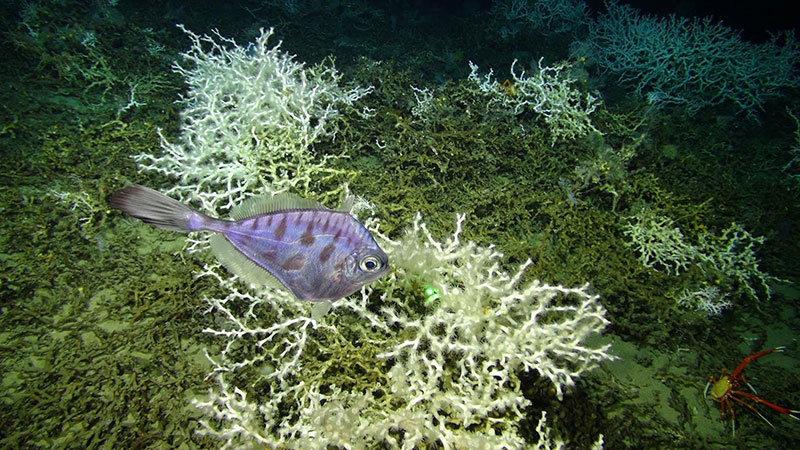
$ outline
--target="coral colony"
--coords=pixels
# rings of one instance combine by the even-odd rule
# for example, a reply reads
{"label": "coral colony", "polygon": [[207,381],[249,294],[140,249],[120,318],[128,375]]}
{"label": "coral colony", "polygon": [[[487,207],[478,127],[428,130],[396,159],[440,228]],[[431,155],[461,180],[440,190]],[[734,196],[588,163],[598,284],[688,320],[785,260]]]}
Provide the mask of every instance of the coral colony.
{"label": "coral colony", "polygon": [[[207,300],[217,326],[205,330],[224,341],[220,355],[207,354],[219,387],[193,403],[206,415],[199,433],[219,438],[226,449],[251,444],[362,447],[381,443],[409,449],[428,442],[447,448],[519,448],[525,444],[518,427],[528,402],[520,391],[519,372],[534,371],[551,382],[559,399],[581,374],[612,358],[608,346],[586,344],[588,338],[606,327],[605,312],[587,285],[575,288],[521,281],[530,260],[510,273],[501,266],[502,254],[459,238],[466,218],[458,215],[455,232],[443,241],[431,235],[419,214],[405,236],[396,241],[382,235],[376,218],[363,221],[393,262],[391,274],[324,308],[296,302],[285,291],[268,287],[246,290],[216,266],[207,266],[202,276],[216,278],[229,294]],[[218,34],[202,37],[184,29],[194,43],[174,69],[188,82],[180,143],[163,142],[163,153],[136,156],[142,170],[170,175],[178,181],[168,193],[200,203],[205,210],[227,210],[258,192],[308,191],[314,179],[333,174],[329,159],[314,157],[313,144],[336,136],[340,108],[358,108],[358,100],[373,91],[372,86],[341,88],[338,73],[332,65],[309,68],[268,42],[273,32],[263,30],[253,43],[243,46]],[[690,112],[707,105],[730,100],[749,113],[773,93],[772,84],[738,84],[739,90],[719,92],[732,84],[713,85],[708,97],[695,95],[693,84],[671,78],[670,59],[647,57],[646,69],[624,46],[638,41],[646,51],[656,52],[657,33],[685,40],[685,34],[719,37],[695,43],[729,42],[736,37],[717,23],[676,21],[656,22],[614,2],[579,48],[589,49],[601,66],[632,83],[653,102],[684,104]],[[670,219],[643,212],[624,226],[624,232],[643,265],[678,276],[691,265],[700,267],[706,278],[725,276],[752,298],[768,288],[769,276],[759,271],[752,247],[762,242],[734,223],[722,236],[703,234],[692,245]],[[596,96],[577,91],[569,64],[545,67],[539,59],[538,69],[529,75],[511,66],[511,79],[502,84],[470,63],[472,89],[484,97],[488,107],[502,109],[514,115],[529,111],[541,118],[554,143],[600,132],[590,118],[600,103]],[[716,316],[730,305],[725,292],[702,284],[676,294],[676,304]],[[435,108],[434,91],[410,87],[418,103],[411,111],[421,121]],[[539,448],[560,447],[561,441],[549,438],[543,414],[539,423]],[[783,54],[764,47],[752,51],[771,57],[778,66],[794,44],[790,39]],[[493,12],[521,17],[519,1]],[[701,65],[687,79],[719,78]],[[584,26],[590,23],[567,14],[563,23]],[[356,326],[342,327],[341,318],[351,316]],[[620,41],[622,34],[646,33],[650,34]],[[320,361],[337,361],[337,373]],[[695,52],[674,54],[690,59]],[[194,240],[195,247],[205,246],[204,240]]]}
{"label": "coral colony", "polygon": [[[792,322],[773,328],[770,314],[735,315],[738,309],[764,307],[778,280],[764,271],[757,255],[769,235],[771,266],[788,274],[796,266],[797,200],[800,193],[800,121],[797,103],[800,46],[793,33],[775,34],[759,45],[743,41],[738,32],[710,19],[651,16],[613,0],[598,13],[579,0],[497,0],[452,22],[441,30],[426,2],[313,2],[294,0],[251,2],[226,10],[224,26],[252,39],[241,43],[216,30],[201,32],[211,2],[181,11],[178,2],[158,2],[164,24],[180,16],[193,27],[147,28],[156,13],[123,15],[135,1],[2,1],[3,12],[19,4],[18,22],[3,42],[21,61],[9,60],[0,131],[10,188],[2,189],[1,264],[3,380],[2,442],[7,447],[170,447],[357,449],[549,449],[613,446],[686,447],[719,440],[698,386],[709,366],[764,341],[792,339]],[[732,374],[713,381],[709,392],[727,414],[737,395],[769,407],[736,389],[743,366],[776,350],[751,354]],[[110,212],[109,206],[164,229],[189,233],[187,240],[166,241],[161,233]],[[270,19],[293,45],[318,64],[306,64],[276,41]],[[466,26],[452,39],[430,39],[420,29],[447,35],[455,22]],[[178,95],[179,129],[156,134],[156,125],[169,126]],[[184,243],[198,255],[193,264],[176,264]],[[189,47],[173,62],[175,34],[185,35]],[[45,86],[51,95],[17,95],[30,85]],[[783,378],[772,390],[796,396]],[[740,446],[755,446],[764,436],[755,432]],[[337,69],[333,56],[348,62],[347,77]],[[581,382],[588,401],[571,394]],[[183,367],[162,364],[176,354]],[[603,336],[613,316],[615,336]],[[586,375],[602,365],[608,374]],[[625,365],[608,363],[625,354]]]}
{"label": "coral colony", "polygon": [[[605,311],[588,286],[568,287],[522,280],[530,260],[511,270],[502,266],[503,256],[493,248],[462,240],[461,233],[468,220],[463,214],[456,218],[455,231],[443,240],[431,234],[419,214],[402,237],[395,240],[381,234],[378,219],[368,216],[361,221],[393,263],[391,273],[330,304],[298,302],[284,290],[270,287],[246,288],[217,265],[208,265],[200,276],[216,279],[228,294],[206,300],[215,325],[203,331],[221,339],[220,354],[207,353],[218,386],[193,403],[204,414],[199,433],[218,438],[225,449],[249,445],[361,448],[377,445],[408,449],[431,445],[447,448],[559,448],[564,444],[547,431],[543,413],[537,426],[539,443],[525,442],[519,426],[529,402],[521,393],[519,373],[535,372],[551,383],[559,400],[581,375],[612,358],[607,345],[589,343],[606,325]],[[199,204],[204,211],[225,212],[252,196],[288,191],[308,194],[314,181],[336,173],[329,156],[316,156],[314,144],[337,135],[340,110],[350,108],[367,118],[374,112],[359,106],[359,100],[374,91],[372,86],[342,87],[334,64],[307,67],[269,41],[273,31],[265,30],[245,47],[221,35],[199,36],[183,28],[193,42],[175,69],[188,83],[179,142],[162,141],[162,153],[136,155],[140,169],[176,179],[168,194]],[[587,19],[583,2],[512,1],[499,3],[493,11],[496,20],[507,19],[506,37],[536,23],[558,24],[566,34],[588,26],[588,39],[576,43],[573,50],[631,85],[654,105],[679,104],[692,113],[706,106],[727,102],[752,115],[778,88],[798,85],[790,64],[798,49],[792,36],[756,48],[738,45],[738,35],[720,24],[680,19],[660,20],[642,16],[632,9],[609,1],[607,14],[594,21]],[[677,276],[695,266],[700,283],[674,295],[677,305],[715,316],[730,305],[723,288],[734,287],[752,298],[769,291],[769,276],[760,271],[752,248],[762,242],[735,223],[720,236],[707,233],[687,237],[669,218],[642,211],[622,229],[642,265]],[[490,107],[514,115],[529,113],[539,118],[553,143],[601,134],[591,119],[601,100],[576,88],[578,71],[568,63],[544,67],[540,59],[529,74],[511,64],[511,78],[503,84],[471,63],[470,89]],[[411,113],[423,122],[436,106],[436,93],[429,88],[408,87],[417,102]],[[755,67],[756,74],[781,68],[767,77],[744,78],[754,61],[768,61]],[[207,245],[203,238],[192,238],[194,249]],[[348,189],[342,186],[326,198],[337,197]],[[719,287],[709,287],[708,280],[723,280]],[[743,58],[729,58],[725,52],[735,52]],[[364,200],[353,214],[363,213]],[[689,72],[674,71],[675,64]]]}
{"label": "coral colony", "polygon": [[[581,374],[610,358],[608,346],[587,344],[586,340],[606,327],[605,311],[587,286],[573,288],[520,281],[530,261],[510,273],[501,268],[502,253],[459,239],[465,216],[459,216],[454,234],[442,242],[430,234],[419,216],[403,238],[394,241],[380,234],[377,220],[364,221],[392,262],[392,274],[356,294],[333,303],[331,315],[298,301],[280,289],[246,290],[214,265],[201,275],[218,279],[229,295],[207,299],[217,327],[205,330],[225,341],[220,355],[209,355],[219,387],[194,403],[205,414],[200,433],[220,438],[226,449],[248,444],[340,445],[349,448],[382,442],[409,449],[426,442],[450,448],[517,448],[525,444],[517,429],[527,403],[520,390],[519,371],[534,371],[551,381],[559,399]],[[198,36],[187,31],[195,45],[183,55],[192,67],[175,66],[189,84],[181,143],[164,142],[161,156],[142,154],[136,158],[143,170],[164,173],[180,180],[170,192],[210,210],[230,208],[263,186],[274,192],[290,188],[301,191],[310,181],[331,171],[324,160],[315,160],[309,148],[316,140],[337,133],[331,120],[341,107],[351,107],[373,88],[340,88],[334,67],[309,69],[267,42],[272,31],[263,31],[253,44],[243,47],[221,36]],[[530,78],[511,70],[523,93],[508,108],[531,108],[547,116],[557,138],[593,129],[588,117],[595,105],[592,97],[581,108],[577,95],[558,75],[561,68],[546,68]],[[355,367],[369,367],[367,375],[329,376],[319,366],[319,358],[336,360],[348,374]],[[558,447],[561,442],[548,436],[544,413],[539,424],[540,444]],[[336,315],[352,315],[358,326],[346,330],[334,324]],[[344,348],[349,341],[365,345],[361,353]],[[256,382],[259,395],[245,393]],[[295,175],[289,181],[283,175],[289,171]]]}
{"label": "coral colony", "polygon": [[[460,239],[464,217],[459,215],[454,233],[442,242],[433,238],[419,216],[403,238],[395,242],[380,236],[379,240],[393,262],[393,271],[386,282],[334,303],[332,314],[323,318],[277,291],[265,291],[255,295],[243,290],[209,266],[204,276],[216,277],[230,292],[225,298],[209,299],[210,309],[225,319],[223,329],[205,330],[226,340],[222,356],[212,358],[220,388],[194,404],[207,414],[201,432],[221,439],[228,448],[248,442],[318,446],[322,443],[355,448],[386,441],[392,447],[412,449],[426,442],[438,442],[446,448],[520,448],[525,444],[517,426],[529,401],[521,394],[519,372],[533,370],[552,382],[558,398],[583,373],[611,358],[608,346],[590,346],[585,340],[606,327],[605,311],[587,287],[570,288],[520,280],[530,260],[510,274],[500,268],[501,253]],[[359,379],[348,376],[345,385],[356,383],[352,390],[336,384],[336,377],[304,365],[306,352],[322,353],[342,364],[351,363],[368,374]],[[320,342],[345,342],[348,331],[331,326],[327,317],[338,314],[354,314],[360,325],[356,328],[363,353],[355,356],[338,346],[319,349]],[[267,392],[254,400],[229,380],[243,373],[262,378],[258,385]],[[264,322],[256,316],[266,308],[277,310],[281,321]],[[230,358],[252,343],[257,346],[246,357]],[[542,432],[540,445],[558,445]],[[376,312],[369,299],[380,295],[381,305]],[[251,311],[244,317],[236,317],[236,309]],[[285,415],[286,406],[303,414]],[[436,291],[435,298],[422,297]]]}

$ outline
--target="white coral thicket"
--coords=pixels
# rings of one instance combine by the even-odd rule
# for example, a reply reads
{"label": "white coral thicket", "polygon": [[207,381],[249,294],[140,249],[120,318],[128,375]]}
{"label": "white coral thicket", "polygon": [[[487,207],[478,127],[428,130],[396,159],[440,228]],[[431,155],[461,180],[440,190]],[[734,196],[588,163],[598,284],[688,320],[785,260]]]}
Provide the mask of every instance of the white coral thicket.
{"label": "white coral thicket", "polygon": [[175,71],[183,76],[189,88],[183,100],[181,133],[179,142],[170,142],[162,137],[163,153],[155,155],[146,153],[135,156],[142,170],[165,174],[176,179],[175,185],[165,192],[183,199],[199,201],[206,210],[227,210],[254,193],[275,192],[290,189],[306,194],[312,181],[336,173],[327,160],[333,156],[315,155],[311,146],[322,138],[333,138],[338,130],[335,121],[341,108],[350,106],[371,91],[371,87],[346,89],[339,86],[341,76],[332,65],[308,67],[269,42],[273,30],[262,31],[252,44],[241,46],[215,32],[213,36],[199,36],[181,27],[192,40],[192,47],[182,55],[185,63],[174,65]]}
{"label": "white coral thicket", "polygon": [[[577,377],[611,357],[606,346],[586,342],[606,326],[605,311],[587,286],[573,288],[521,281],[529,261],[510,274],[501,267],[502,256],[497,250],[459,239],[464,217],[460,215],[455,233],[442,241],[435,239],[418,216],[404,238],[394,241],[379,235],[379,240],[391,258],[392,274],[354,296],[336,302],[330,315],[316,318],[309,307],[270,290],[253,296],[220,279],[232,293],[225,299],[210,299],[211,309],[221,317],[222,329],[206,330],[227,339],[222,356],[213,358],[220,381],[220,391],[211,391],[208,398],[195,404],[211,417],[203,422],[202,433],[219,437],[232,448],[247,443],[283,444],[325,449],[327,445],[364,449],[379,444],[394,448],[410,449],[434,443],[445,448],[522,448],[525,443],[517,428],[530,402],[522,395],[519,373],[533,370],[552,382],[559,399]],[[360,389],[329,384],[331,380],[303,368],[304,357],[312,353],[336,359],[325,343],[348,339],[352,343],[368,343],[377,350],[373,356],[384,363],[368,369],[362,378],[347,381]],[[254,366],[268,384],[270,394],[250,400],[240,388],[229,385],[228,378]],[[365,355],[354,355],[335,361],[346,368]],[[235,317],[236,303],[249,303],[245,317]],[[242,354],[239,342],[252,337],[255,344]],[[348,328],[335,327],[333,323],[347,317]],[[543,433],[541,438],[557,448],[557,441]],[[270,318],[258,316],[265,306]]]}

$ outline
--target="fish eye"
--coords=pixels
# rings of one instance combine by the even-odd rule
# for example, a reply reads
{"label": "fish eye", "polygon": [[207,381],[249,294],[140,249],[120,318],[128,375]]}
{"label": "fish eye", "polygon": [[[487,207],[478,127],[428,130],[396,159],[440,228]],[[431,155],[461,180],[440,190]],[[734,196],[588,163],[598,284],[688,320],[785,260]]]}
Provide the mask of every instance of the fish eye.
{"label": "fish eye", "polygon": [[361,259],[359,263],[359,268],[364,271],[368,272],[372,272],[376,271],[380,269],[382,264],[380,260],[376,256],[372,255],[368,255]]}

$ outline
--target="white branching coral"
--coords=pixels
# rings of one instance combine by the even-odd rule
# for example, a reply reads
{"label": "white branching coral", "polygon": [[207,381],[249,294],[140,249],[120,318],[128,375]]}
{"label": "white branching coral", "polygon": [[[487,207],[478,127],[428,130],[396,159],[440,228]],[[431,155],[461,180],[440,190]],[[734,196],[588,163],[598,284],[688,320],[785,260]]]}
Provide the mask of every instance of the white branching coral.
{"label": "white branching coral", "polygon": [[635,251],[640,262],[646,267],[662,270],[671,275],[677,275],[691,267],[696,267],[708,282],[720,283],[724,281],[729,293],[741,293],[753,300],[757,300],[761,296],[768,299],[771,295],[770,282],[782,281],[762,271],[755,253],[756,247],[764,243],[765,237],[755,237],[745,230],[743,226],[734,222],[720,234],[716,235],[705,230],[701,231],[692,239],[685,238],[683,233],[670,218],[655,213],[648,209],[644,209],[629,218],[629,222],[623,225],[623,233],[627,238],[626,244]]}
{"label": "white branching coral", "polygon": [[[433,238],[418,215],[408,234],[396,241],[381,235],[375,219],[364,221],[390,256],[394,273],[362,289],[361,293],[335,302],[326,316],[322,303],[299,302],[280,289],[247,290],[218,266],[208,266],[200,276],[217,280],[226,295],[206,299],[211,325],[204,331],[220,340],[219,349],[206,352],[218,387],[192,403],[204,413],[198,433],[218,438],[223,448],[275,447],[310,448],[418,448],[423,447],[516,449],[526,445],[518,427],[529,401],[522,395],[518,373],[533,370],[552,382],[559,397],[584,373],[610,357],[607,346],[587,344],[587,339],[606,327],[605,311],[587,286],[573,288],[521,281],[530,261],[509,274],[502,268],[500,252],[459,239],[464,216],[459,216],[455,233],[442,241]],[[163,142],[163,155],[138,155],[141,168],[175,177],[178,181],[169,194],[200,202],[207,210],[223,210],[256,193],[289,189],[301,193],[333,172],[325,156],[315,155],[310,147],[321,138],[334,138],[339,107],[349,107],[370,89],[341,89],[337,72],[331,67],[308,68],[267,43],[272,31],[262,32],[254,43],[244,48],[217,34],[201,37],[187,31],[194,44],[184,56],[189,66],[175,66],[188,82],[180,143]],[[561,448],[560,441],[549,436],[541,416],[537,448]]]}
{"label": "white branching coral", "polygon": [[504,39],[509,39],[524,31],[528,31],[548,36],[566,33],[574,33],[589,25],[588,6],[583,1],[575,0],[499,0],[494,2],[490,12],[497,24],[496,29]]}
{"label": "white branching coral", "polygon": [[770,282],[782,281],[762,271],[759,267],[759,262],[755,253],[756,247],[761,245],[765,242],[765,237],[755,237],[745,230],[743,226],[734,222],[719,235],[704,233],[699,236],[697,256],[700,262],[699,267],[710,276],[724,276],[734,281],[737,288],[750,298],[756,300],[761,294],[768,299],[771,295]]}
{"label": "white branching coral", "polygon": [[492,71],[482,77],[478,72],[478,66],[470,62],[471,73],[468,78],[484,94],[488,94],[490,106],[496,106],[511,111],[515,116],[527,110],[536,113],[547,125],[553,143],[576,138],[592,133],[603,134],[591,123],[590,116],[601,104],[597,97],[589,93],[584,94],[575,87],[576,80],[572,79],[570,75],[571,66],[567,64],[560,64],[553,66],[542,66],[541,58],[531,74],[515,70],[517,59],[512,62],[510,70],[511,77],[504,86],[493,77]]}
{"label": "white branching coral", "polygon": [[[459,239],[464,216],[459,216],[455,233],[441,242],[434,238],[418,215],[410,231],[396,242],[378,234],[374,222],[368,221],[392,260],[393,274],[352,296],[336,302],[329,316],[315,317],[309,304],[296,302],[273,290],[253,295],[242,291],[231,281],[210,270],[204,275],[218,277],[230,294],[224,299],[208,299],[220,329],[206,330],[227,340],[221,355],[212,358],[221,388],[195,403],[207,416],[200,432],[220,438],[230,448],[255,443],[275,445],[287,443],[305,448],[325,448],[329,445],[361,449],[379,444],[392,448],[413,449],[427,444],[448,448],[520,448],[526,445],[517,427],[529,402],[522,394],[518,374],[532,369],[551,381],[559,397],[582,374],[610,358],[608,346],[588,345],[586,340],[606,327],[605,311],[586,286],[574,289],[521,280],[529,261],[510,274],[501,267],[502,254],[493,249]],[[246,385],[259,385],[257,397],[245,393],[247,386],[231,386],[229,379],[242,379],[247,374]],[[350,374],[342,385],[329,376],[332,364]],[[537,448],[560,448],[559,442],[543,432]],[[344,358],[335,348],[355,345]],[[308,367],[324,359],[323,369]]]}
{"label": "white branching coral", "polygon": [[[560,399],[563,387],[574,385],[574,378],[608,357],[606,352],[580,345],[589,335],[600,332],[605,325],[604,310],[587,286],[575,289],[549,285],[534,281],[520,288],[520,280],[531,261],[526,261],[512,275],[501,269],[500,263],[502,255],[492,247],[482,247],[472,242],[462,243],[459,237],[464,216],[459,216],[455,233],[443,243],[434,240],[418,215],[413,230],[405,239],[388,245],[396,268],[394,285],[421,282],[439,292],[438,307],[422,318],[408,318],[389,305],[382,309],[390,324],[399,324],[406,330],[414,330],[414,336],[380,357],[399,361],[392,371],[398,371],[400,366],[423,367],[435,379],[427,378],[425,382],[437,384],[437,365],[454,367],[463,390],[489,390],[472,394],[490,396],[502,390],[517,369],[534,370],[552,381]],[[412,394],[422,394],[418,386],[406,376],[399,378],[395,389],[406,389]],[[495,383],[486,383],[487,371],[492,372]],[[564,334],[568,322],[569,332]]]}
{"label": "white branching coral", "polygon": [[627,238],[626,244],[636,252],[640,263],[646,267],[662,270],[669,274],[679,275],[681,271],[686,269],[695,257],[697,251],[695,247],[686,242],[682,232],[669,217],[657,215],[650,210],[645,209],[628,219],[631,220],[623,226],[623,233]]}
{"label": "white branching coral", "polygon": [[249,194],[287,190],[307,192],[313,179],[321,179],[336,172],[326,160],[335,156],[315,155],[310,146],[322,138],[333,138],[338,130],[335,121],[341,107],[352,107],[356,101],[370,92],[372,87],[344,89],[338,85],[341,76],[331,64],[308,67],[294,60],[294,56],[280,50],[280,44],[270,45],[271,30],[263,30],[253,43],[243,47],[215,32],[212,36],[199,36],[181,27],[192,39],[192,47],[182,55],[186,63],[174,65],[175,71],[183,76],[188,86],[188,91],[183,101],[181,140],[172,144],[162,137],[163,152],[159,155],[141,154],[135,157],[143,170],[157,172],[173,177],[177,182],[167,193],[185,200],[198,200],[206,210],[229,209]]}
{"label": "white branching coral", "polygon": [[771,98],[778,97],[783,90],[796,88],[800,83],[796,62],[800,56],[800,44],[792,32],[775,35],[766,43],[756,44],[743,41],[739,32],[709,18],[686,18],[675,15],[660,17],[641,14],[637,9],[614,0],[605,2],[607,12],[591,23],[589,39],[585,44],[589,55],[601,68],[617,75],[622,82],[635,85],[637,93],[654,105],[676,104],[685,107],[691,115],[707,107],[727,103],[735,106],[753,117]]}
{"label": "white branching coral", "polygon": [[677,301],[678,305],[684,308],[692,309],[710,317],[720,315],[723,311],[732,306],[727,294],[723,294],[720,289],[714,286],[706,286],[695,290],[685,289]]}

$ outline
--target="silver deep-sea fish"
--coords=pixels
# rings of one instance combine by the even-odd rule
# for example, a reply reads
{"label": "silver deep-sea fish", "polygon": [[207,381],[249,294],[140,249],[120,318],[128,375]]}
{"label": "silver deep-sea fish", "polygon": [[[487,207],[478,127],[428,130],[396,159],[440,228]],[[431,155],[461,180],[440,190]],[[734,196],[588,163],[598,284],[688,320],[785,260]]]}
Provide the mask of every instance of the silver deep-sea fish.
{"label": "silver deep-sea fish", "polygon": [[250,199],[232,210],[232,220],[224,220],[210,217],[178,201],[145,186],[132,185],[110,196],[110,206],[162,229],[183,232],[207,231],[216,233],[210,239],[212,250],[219,261],[242,279],[255,285],[275,285],[270,281],[277,280],[299,300],[322,301],[333,301],[346,296],[389,272],[388,257],[363,225],[348,213],[353,204],[351,198],[338,210],[331,210],[318,203],[289,194]]}

